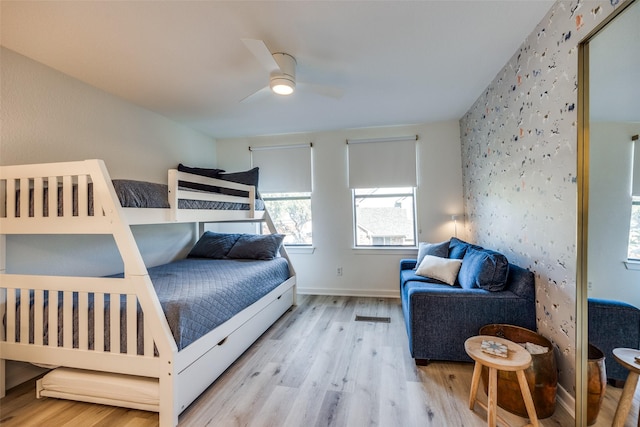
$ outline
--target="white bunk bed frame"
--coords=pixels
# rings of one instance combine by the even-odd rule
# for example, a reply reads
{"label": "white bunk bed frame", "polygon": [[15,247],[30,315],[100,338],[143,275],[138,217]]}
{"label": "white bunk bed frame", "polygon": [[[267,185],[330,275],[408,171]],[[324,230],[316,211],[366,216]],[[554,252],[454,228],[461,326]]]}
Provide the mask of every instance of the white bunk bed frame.
{"label": "white bunk bed frame", "polygon": [[[255,187],[168,170],[170,209],[125,208],[121,207],[105,165],[100,159],[72,162],[0,167],[0,200],[7,202],[0,205],[0,319],[4,319],[5,326],[0,324],[0,398],[5,392],[5,359],[154,378],[158,379],[159,407],[149,409],[159,411],[160,427],[178,425],[178,416],[191,403],[271,325],[296,302],[296,275],[289,261],[290,277],[271,292],[195,342],[179,352],[129,225],[189,222],[199,222],[201,231],[205,222],[265,221],[272,233],[276,231],[266,211],[255,211]],[[124,264],[124,278],[43,276],[6,273],[6,234],[103,234],[112,235]],[[63,305],[63,325],[72,325],[73,295],[77,293],[79,335],[77,348],[73,347],[72,327],[63,327],[63,343],[57,344],[58,319],[56,310],[49,310],[48,330],[49,341],[45,344],[43,337],[44,291],[62,291],[62,299],[58,301],[58,292],[48,292],[49,306]],[[250,210],[221,211],[177,209],[180,198],[244,202],[250,204]],[[178,180],[249,191],[248,198],[178,189]],[[97,332],[104,329],[104,295],[115,301],[126,294],[127,321],[121,326],[118,304],[111,304],[109,329],[103,335]],[[144,338],[144,354],[137,355],[136,311],[138,304],[143,312]],[[88,294],[94,295],[94,346],[89,348]],[[44,190],[62,187],[63,216],[58,216],[58,191],[48,191],[48,200],[43,202]],[[88,208],[88,183],[93,183],[94,215],[89,215]],[[127,353],[120,353],[120,333],[127,330]],[[18,292],[22,295],[34,294],[33,319],[30,318],[28,297],[19,299]],[[77,186],[78,209],[77,216],[73,215],[73,186]],[[27,189],[33,189],[34,215],[29,217],[29,198]],[[19,201],[20,215],[15,215],[16,195],[19,189],[23,190]],[[104,337],[110,336],[110,351],[104,351]],[[43,203],[48,203],[49,216],[43,216]],[[290,261],[283,247],[280,254]],[[30,329],[34,336],[33,342],[29,342]],[[19,335],[14,333],[19,322]]]}

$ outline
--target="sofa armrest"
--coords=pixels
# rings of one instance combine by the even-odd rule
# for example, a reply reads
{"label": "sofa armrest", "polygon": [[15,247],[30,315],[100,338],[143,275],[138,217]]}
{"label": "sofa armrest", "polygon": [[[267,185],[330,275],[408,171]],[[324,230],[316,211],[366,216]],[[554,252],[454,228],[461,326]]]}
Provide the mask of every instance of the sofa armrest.
{"label": "sofa armrest", "polygon": [[417,260],[413,259],[401,259],[400,262],[400,270],[411,270],[415,268]]}
{"label": "sofa armrest", "polygon": [[608,379],[618,381],[625,381],[628,371],[616,362],[611,351],[618,347],[640,349],[640,309],[628,303],[612,300],[588,298],[588,337],[589,343],[594,345],[604,352],[607,375]]}

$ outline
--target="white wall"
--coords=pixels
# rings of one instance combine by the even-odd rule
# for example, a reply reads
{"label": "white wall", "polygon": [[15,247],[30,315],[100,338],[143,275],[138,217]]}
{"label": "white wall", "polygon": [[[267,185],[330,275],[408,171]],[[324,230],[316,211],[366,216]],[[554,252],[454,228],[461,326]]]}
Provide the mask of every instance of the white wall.
{"label": "white wall", "polygon": [[104,159],[112,178],[130,178],[165,183],[167,179],[167,170],[181,162],[195,166],[211,166],[216,164],[215,139],[181,125],[155,113],[136,106],[5,48],[0,48],[1,98],[0,118],[2,122],[0,153],[0,165],[52,162],[97,158]]}
{"label": "white wall", "polygon": [[633,153],[633,143],[630,136],[640,134],[640,123],[600,123],[590,123],[590,145],[589,149],[590,165],[588,229],[589,237],[588,257],[589,297],[620,300],[640,307],[640,294],[637,290],[637,285],[640,280],[640,270],[627,270],[624,263],[627,255],[631,210],[631,184]]}
{"label": "white wall", "polygon": [[[115,97],[5,48],[0,48],[0,165],[64,161],[99,158],[104,160],[112,178],[127,178],[167,183],[167,170],[181,162],[195,166],[216,166],[215,139]],[[103,275],[122,271],[122,263],[111,240],[105,238],[82,236],[7,236],[7,272]],[[194,227],[181,224],[165,226],[139,226],[133,230],[148,265],[157,265],[183,255],[189,248],[195,238]],[[7,367],[7,386],[11,387],[40,372],[24,365],[10,363]]]}
{"label": "white wall", "polygon": [[[0,165],[65,161],[99,158],[104,160],[112,178],[125,178],[167,183],[167,169],[174,168],[181,162],[194,166],[216,166],[215,139],[125,101],[5,48],[0,48],[1,96]],[[8,236],[7,270],[40,273],[53,269],[59,272],[69,263],[78,275],[93,271],[97,274],[108,274],[121,271],[121,261],[108,252],[113,246],[106,239],[66,237]],[[143,255],[150,265],[161,264],[183,253],[192,240],[193,228],[187,224],[157,227],[136,227],[134,232],[145,251]],[[41,256],[43,262],[34,262],[33,255]]]}
{"label": "white wall", "polygon": [[[418,178],[417,201],[419,240],[435,242],[446,240],[452,236],[454,231],[451,215],[462,213],[462,180],[459,127],[457,120],[430,124],[311,133],[217,140],[217,150],[218,166],[228,171],[247,170],[251,165],[248,147],[313,142],[313,184],[312,204],[314,253],[292,252],[291,256],[298,275],[298,290],[302,293],[339,295],[398,296],[399,259],[415,257],[417,250],[396,250],[353,249],[352,214],[351,193],[347,184],[347,152],[346,139],[373,138],[419,134],[418,149]],[[339,277],[336,273],[338,267],[343,267],[343,275]],[[458,230],[460,235],[463,227],[459,223]]]}

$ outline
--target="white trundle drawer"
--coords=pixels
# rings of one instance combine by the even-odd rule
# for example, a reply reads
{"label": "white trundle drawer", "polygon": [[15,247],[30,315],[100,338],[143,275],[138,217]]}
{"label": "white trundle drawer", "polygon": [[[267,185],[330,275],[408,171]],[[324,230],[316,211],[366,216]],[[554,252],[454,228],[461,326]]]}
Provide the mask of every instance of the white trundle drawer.
{"label": "white trundle drawer", "polygon": [[275,299],[264,308],[204,354],[180,373],[178,377],[176,396],[178,400],[178,411],[182,412],[252,344],[283,314],[292,306],[294,288],[290,288],[283,294]]}

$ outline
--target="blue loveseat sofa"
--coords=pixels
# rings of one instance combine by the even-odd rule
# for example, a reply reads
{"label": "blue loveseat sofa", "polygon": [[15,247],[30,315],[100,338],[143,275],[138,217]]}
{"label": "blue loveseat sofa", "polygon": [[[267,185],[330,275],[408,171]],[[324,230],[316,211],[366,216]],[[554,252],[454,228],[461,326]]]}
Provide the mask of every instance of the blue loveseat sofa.
{"label": "blue loveseat sofa", "polygon": [[[471,361],[464,348],[464,343],[466,339],[479,333],[479,329],[484,325],[498,323],[515,325],[536,331],[535,287],[534,276],[530,271],[509,263],[504,256],[496,252],[453,238],[448,242],[432,245],[425,250],[421,243],[418,260],[406,259],[400,260],[400,289],[404,319],[409,341],[410,352],[417,364],[425,364],[432,360],[461,361]],[[434,278],[417,274],[416,266],[423,256],[444,258],[461,260],[460,269],[452,286]]]}

